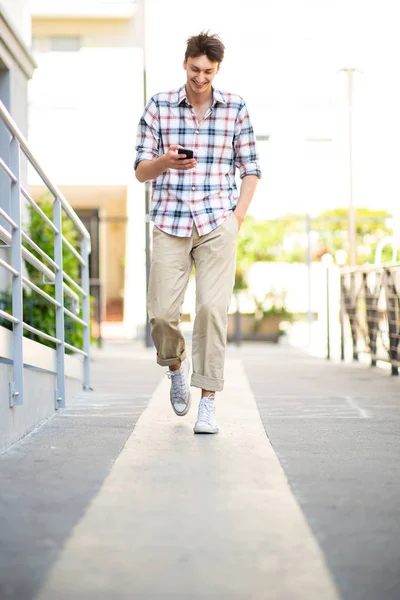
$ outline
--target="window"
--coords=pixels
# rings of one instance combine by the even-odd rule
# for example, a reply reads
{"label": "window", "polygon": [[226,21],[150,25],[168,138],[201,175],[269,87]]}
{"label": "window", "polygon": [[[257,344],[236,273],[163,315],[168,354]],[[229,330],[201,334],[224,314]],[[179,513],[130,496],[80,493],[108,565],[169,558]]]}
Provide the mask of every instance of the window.
{"label": "window", "polygon": [[78,36],[52,36],[50,39],[50,51],[71,52],[78,52],[81,47],[81,38]]}

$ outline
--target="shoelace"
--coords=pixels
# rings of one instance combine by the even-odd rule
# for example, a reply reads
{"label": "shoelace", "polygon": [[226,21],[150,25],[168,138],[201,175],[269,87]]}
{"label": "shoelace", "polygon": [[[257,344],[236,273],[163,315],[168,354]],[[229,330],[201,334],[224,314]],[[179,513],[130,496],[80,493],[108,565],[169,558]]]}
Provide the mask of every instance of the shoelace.
{"label": "shoelace", "polygon": [[182,374],[181,369],[178,369],[174,371],[167,371],[167,377],[171,380],[172,386],[173,397],[175,401],[180,400],[185,401],[186,397],[186,390],[185,379]]}
{"label": "shoelace", "polygon": [[206,423],[211,426],[214,416],[214,406],[212,403],[215,397],[215,394],[210,394],[206,398],[210,398],[209,402],[205,401],[201,401],[199,407],[199,411],[198,420]]}

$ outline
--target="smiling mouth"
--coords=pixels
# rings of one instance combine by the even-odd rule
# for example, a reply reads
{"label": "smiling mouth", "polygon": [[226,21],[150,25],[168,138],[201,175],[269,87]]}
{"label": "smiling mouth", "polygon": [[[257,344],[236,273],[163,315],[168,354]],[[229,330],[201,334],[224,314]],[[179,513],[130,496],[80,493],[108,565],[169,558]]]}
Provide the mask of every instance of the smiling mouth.
{"label": "smiling mouth", "polygon": [[200,84],[194,81],[193,82],[197,88],[198,86],[199,88],[204,86],[204,84],[205,86],[207,82],[204,82]]}

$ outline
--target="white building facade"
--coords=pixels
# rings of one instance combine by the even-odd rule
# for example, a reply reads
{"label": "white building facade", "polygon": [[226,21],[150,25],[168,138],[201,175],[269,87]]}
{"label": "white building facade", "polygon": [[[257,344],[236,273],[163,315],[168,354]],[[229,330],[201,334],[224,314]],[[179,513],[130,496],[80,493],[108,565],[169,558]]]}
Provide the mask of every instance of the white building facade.
{"label": "white building facade", "polygon": [[[133,166],[137,119],[143,109],[143,54],[139,44],[140,14],[133,2],[103,2],[90,0],[49,2],[45,0],[32,0],[32,20],[33,52],[38,65],[30,90],[30,122],[29,137],[31,145],[63,193],[91,231],[93,237],[92,276],[92,294],[96,300],[98,283],[101,291],[101,315],[105,325],[102,332],[107,334],[107,322],[112,322],[119,336],[134,337],[142,333],[146,312],[145,304],[144,189],[134,178]],[[30,186],[34,199],[43,195],[43,187],[35,173],[30,173]]]}
{"label": "white building facade", "polygon": [[[28,130],[28,83],[32,76],[36,65],[30,51],[31,35],[29,9],[28,0],[0,0],[0,99],[10,113],[22,132],[26,137]],[[0,207],[8,212],[10,208],[10,188],[8,176],[0,168]],[[9,164],[10,139],[9,134],[0,121],[0,156]],[[5,269],[0,268],[0,290],[6,290],[11,284],[10,275]],[[22,157],[21,162],[21,172],[22,180],[26,186],[27,180],[27,168],[26,161]],[[0,258],[7,259],[8,250],[0,247]]]}

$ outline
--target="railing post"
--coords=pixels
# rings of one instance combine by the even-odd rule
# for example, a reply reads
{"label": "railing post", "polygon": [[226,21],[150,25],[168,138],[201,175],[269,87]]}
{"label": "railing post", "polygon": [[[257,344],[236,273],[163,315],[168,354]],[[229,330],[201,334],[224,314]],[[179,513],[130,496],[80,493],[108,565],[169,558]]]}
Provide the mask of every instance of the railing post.
{"label": "railing post", "polygon": [[358,362],[357,333],[357,298],[355,282],[355,272],[349,273],[350,285],[348,286],[343,282],[342,290],[344,303],[344,308],[348,316],[350,326],[353,349],[353,360]]}
{"label": "railing post", "polygon": [[344,361],[345,359],[345,319],[344,321],[345,313],[345,306],[344,287],[344,276],[341,272],[340,277],[340,350],[341,360]]}
{"label": "railing post", "polygon": [[55,398],[55,408],[65,408],[65,345],[64,312],[63,272],[63,253],[62,230],[62,206],[59,199],[55,196],[53,206],[53,222],[59,232],[54,234],[54,260],[59,268],[55,274],[55,298],[60,305],[55,307],[56,313],[56,337],[61,341],[57,345],[56,351],[57,373],[57,386]]}
{"label": "railing post", "polygon": [[306,214],[306,229],[307,245],[306,256],[307,278],[307,315],[308,337],[308,345],[311,349],[312,341],[313,317],[312,308],[312,236],[312,225],[311,218],[310,214]]}
{"label": "railing post", "polygon": [[236,308],[236,310],[234,314],[234,339],[236,346],[240,347],[242,340],[242,322],[239,301],[239,296],[238,292],[235,292]]}
{"label": "railing post", "polygon": [[331,271],[329,262],[326,266],[326,359],[329,360],[331,359],[331,349],[330,328],[330,277]]}
{"label": "railing post", "polygon": [[379,287],[376,280],[375,290],[370,290],[368,286],[368,277],[367,273],[362,273],[365,303],[366,317],[368,336],[368,341],[371,358],[371,366],[374,367],[377,365],[377,340],[379,327],[378,326],[378,313],[379,291],[376,295],[376,291]]}
{"label": "railing post", "polygon": [[23,304],[22,271],[22,245],[21,222],[21,192],[20,169],[20,147],[17,139],[13,137],[10,143],[10,167],[18,181],[11,183],[11,198],[10,215],[18,227],[17,229],[12,228],[11,237],[11,265],[18,273],[18,275],[13,275],[12,288],[12,312],[14,317],[18,319],[18,323],[13,324],[12,344],[13,368],[13,373],[14,381],[9,383],[9,399],[10,407],[23,404]]}
{"label": "railing post", "polygon": [[82,301],[82,318],[88,324],[84,326],[83,339],[83,349],[86,354],[84,358],[84,366],[83,389],[87,390],[91,389],[90,380],[90,285],[89,262],[90,255],[89,250],[89,242],[86,238],[82,238],[81,249],[81,254],[84,261],[81,270],[81,283],[85,294]]}
{"label": "railing post", "polygon": [[399,369],[397,364],[399,359],[399,341],[400,319],[399,296],[391,273],[389,269],[385,269],[385,288],[389,342],[389,359],[391,366],[391,373],[395,376],[399,375]]}

